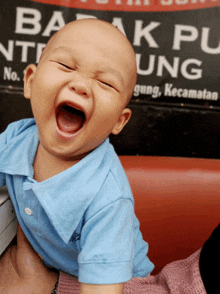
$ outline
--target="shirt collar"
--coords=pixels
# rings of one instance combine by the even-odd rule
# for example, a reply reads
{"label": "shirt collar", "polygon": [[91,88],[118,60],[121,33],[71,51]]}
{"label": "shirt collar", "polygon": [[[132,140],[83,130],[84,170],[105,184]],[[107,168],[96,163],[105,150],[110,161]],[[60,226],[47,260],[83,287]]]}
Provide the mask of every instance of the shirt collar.
{"label": "shirt collar", "polygon": [[83,217],[84,213],[99,191],[108,173],[111,166],[113,148],[107,138],[101,145],[80,161],[70,168],[59,174],[40,183],[35,182],[31,184],[26,185],[25,189],[32,189],[48,216],[51,222],[59,235],[66,244],[68,243],[73,233],[79,224]]}

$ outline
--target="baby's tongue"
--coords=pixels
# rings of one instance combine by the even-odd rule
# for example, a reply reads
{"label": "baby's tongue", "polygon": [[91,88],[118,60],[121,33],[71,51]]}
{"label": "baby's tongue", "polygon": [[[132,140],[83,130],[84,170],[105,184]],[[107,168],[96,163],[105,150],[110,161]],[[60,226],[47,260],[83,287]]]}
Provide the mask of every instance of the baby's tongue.
{"label": "baby's tongue", "polygon": [[68,133],[73,133],[77,131],[82,127],[83,121],[82,117],[81,116],[74,113],[72,113],[62,108],[61,108],[58,113],[57,116],[57,124],[61,131]]}

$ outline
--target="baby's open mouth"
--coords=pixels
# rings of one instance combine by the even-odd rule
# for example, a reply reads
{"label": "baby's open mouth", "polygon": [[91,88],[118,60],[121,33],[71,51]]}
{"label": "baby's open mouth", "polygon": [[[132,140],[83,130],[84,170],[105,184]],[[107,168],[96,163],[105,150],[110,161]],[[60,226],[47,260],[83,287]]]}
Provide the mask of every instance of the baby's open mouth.
{"label": "baby's open mouth", "polygon": [[58,126],[61,131],[64,132],[71,134],[75,133],[82,127],[85,120],[85,116],[84,112],[69,105],[64,103],[64,104],[59,105],[57,111],[56,115],[57,123]]}

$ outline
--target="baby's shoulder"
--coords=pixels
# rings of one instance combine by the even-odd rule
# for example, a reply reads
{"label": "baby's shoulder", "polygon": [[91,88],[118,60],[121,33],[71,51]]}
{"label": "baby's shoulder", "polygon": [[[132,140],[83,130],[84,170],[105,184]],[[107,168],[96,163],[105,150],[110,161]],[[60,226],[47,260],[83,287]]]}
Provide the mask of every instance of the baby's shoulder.
{"label": "baby's shoulder", "polygon": [[109,170],[109,178],[111,178],[111,183],[114,183],[115,185],[115,189],[116,189],[122,193],[122,196],[129,196],[129,199],[131,195],[132,197],[132,193],[131,191],[129,182],[123,167],[120,161],[118,156],[116,155],[113,160],[111,166]]}
{"label": "baby's shoulder", "polygon": [[129,200],[133,203],[133,197],[128,180],[122,167],[119,160],[119,164],[113,165],[111,167],[104,181],[101,186],[99,191],[95,199],[95,202],[102,206],[106,206],[112,203],[117,201],[121,202]]}
{"label": "baby's shoulder", "polygon": [[16,137],[22,133],[26,130],[35,125],[35,120],[31,118],[29,119],[24,119],[10,123],[6,129],[4,133],[7,138],[7,140],[9,140],[15,137]]}

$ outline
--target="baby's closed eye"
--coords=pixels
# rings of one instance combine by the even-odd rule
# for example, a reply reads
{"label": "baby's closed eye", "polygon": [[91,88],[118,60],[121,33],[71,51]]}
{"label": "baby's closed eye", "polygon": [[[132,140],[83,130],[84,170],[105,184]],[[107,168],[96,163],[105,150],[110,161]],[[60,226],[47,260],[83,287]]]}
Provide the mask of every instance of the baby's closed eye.
{"label": "baby's closed eye", "polygon": [[66,68],[70,70],[74,70],[74,68],[64,63],[58,62],[57,61],[58,64],[65,68]]}

